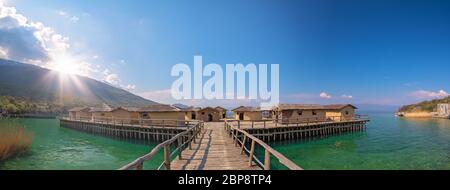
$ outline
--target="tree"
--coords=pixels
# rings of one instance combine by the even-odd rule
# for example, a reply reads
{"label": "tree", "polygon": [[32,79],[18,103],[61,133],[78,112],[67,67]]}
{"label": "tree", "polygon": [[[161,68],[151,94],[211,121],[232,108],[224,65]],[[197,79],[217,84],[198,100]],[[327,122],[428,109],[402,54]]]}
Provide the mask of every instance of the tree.
{"label": "tree", "polygon": [[17,107],[13,104],[9,103],[11,104],[7,104],[6,107],[6,109],[8,113],[17,113],[19,111]]}

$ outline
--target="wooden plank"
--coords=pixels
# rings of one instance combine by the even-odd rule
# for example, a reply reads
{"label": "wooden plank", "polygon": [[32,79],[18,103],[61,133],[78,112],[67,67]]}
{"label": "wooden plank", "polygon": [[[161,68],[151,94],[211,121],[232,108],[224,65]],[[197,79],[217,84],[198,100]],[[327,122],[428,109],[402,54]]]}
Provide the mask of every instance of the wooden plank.
{"label": "wooden plank", "polygon": [[254,164],[251,166],[248,165],[248,158],[245,154],[241,154],[241,147],[236,147],[235,143],[232,138],[228,136],[227,132],[223,128],[223,123],[205,123],[205,129],[200,134],[196,142],[192,144],[192,150],[184,150],[182,153],[182,159],[175,159],[171,164],[173,170],[260,170],[260,168]]}

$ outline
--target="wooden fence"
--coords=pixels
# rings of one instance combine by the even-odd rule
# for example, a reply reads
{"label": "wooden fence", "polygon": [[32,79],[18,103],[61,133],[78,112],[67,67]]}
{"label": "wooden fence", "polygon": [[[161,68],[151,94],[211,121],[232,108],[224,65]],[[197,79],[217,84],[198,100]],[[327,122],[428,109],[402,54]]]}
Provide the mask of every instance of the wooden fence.
{"label": "wooden fence", "polygon": [[196,124],[200,122],[199,120],[183,120],[151,119],[133,119],[129,118],[111,117],[75,117],[77,118],[69,117],[63,117],[59,119],[61,119],[75,121],[95,123],[104,124],[119,125],[138,126],[169,127],[182,127],[191,126]]}
{"label": "wooden fence", "polygon": [[274,119],[252,120],[245,120],[225,119],[224,121],[232,122],[236,122],[237,128],[241,129],[242,128],[259,128],[282,127],[303,126],[307,126],[311,124],[318,124],[322,123],[325,124],[330,123],[334,123],[358,121],[368,121],[369,117],[366,115],[355,115],[354,117],[336,116],[330,116],[325,118],[321,117],[305,117],[301,119],[278,119],[280,120]]}
{"label": "wooden fence", "polygon": [[[162,148],[164,152],[164,160],[160,166],[156,169],[159,170],[164,167],[167,171],[171,169],[170,165],[171,161],[170,159],[172,155],[178,154],[179,159],[182,159],[181,154],[184,149],[188,147],[191,148],[191,142],[195,142],[196,139],[200,133],[203,128],[203,122],[199,122],[193,127],[187,130],[176,135],[172,138],[164,142],[159,144],[153,148],[151,152],[122,167],[118,170],[142,170],[145,161],[151,160]],[[175,146],[175,150],[174,148],[171,152],[171,146]]]}
{"label": "wooden fence", "polygon": [[[225,122],[225,130],[230,134],[236,145],[239,145],[241,148],[241,155],[245,152],[249,154],[249,165],[252,165],[253,161],[265,170],[270,170],[271,166],[271,161],[270,159],[272,155],[282,164],[291,170],[303,170],[303,169],[290,160],[280,153],[261,140],[245,131],[234,126],[226,121]],[[259,160],[255,154],[255,146],[258,145],[264,149],[264,164]],[[245,146],[248,141],[250,144],[250,150]]]}

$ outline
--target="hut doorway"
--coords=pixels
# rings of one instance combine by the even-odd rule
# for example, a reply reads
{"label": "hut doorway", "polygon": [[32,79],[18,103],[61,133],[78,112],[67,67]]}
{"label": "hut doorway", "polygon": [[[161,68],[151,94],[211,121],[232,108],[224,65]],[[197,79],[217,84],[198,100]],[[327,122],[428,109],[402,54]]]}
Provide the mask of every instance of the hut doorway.
{"label": "hut doorway", "polygon": [[212,122],[213,120],[213,115],[212,114],[208,114],[208,122]]}
{"label": "hut doorway", "polygon": [[240,113],[239,116],[239,120],[244,120],[244,113]]}
{"label": "hut doorway", "polygon": [[192,115],[191,113],[191,118],[192,120],[196,120],[196,114],[194,112]]}

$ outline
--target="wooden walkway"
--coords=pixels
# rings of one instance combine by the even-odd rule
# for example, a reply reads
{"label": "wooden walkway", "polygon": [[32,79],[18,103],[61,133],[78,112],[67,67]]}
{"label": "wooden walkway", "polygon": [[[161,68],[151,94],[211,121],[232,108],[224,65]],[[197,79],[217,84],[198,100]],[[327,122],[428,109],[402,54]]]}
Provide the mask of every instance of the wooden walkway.
{"label": "wooden walkway", "polygon": [[176,170],[258,170],[262,169],[255,164],[249,165],[249,158],[246,154],[242,154],[240,149],[233,141],[224,128],[224,123],[220,122],[220,123],[204,123],[204,129],[195,143],[193,141],[191,150],[187,149],[182,152],[181,159],[177,158],[171,162],[171,169]]}

